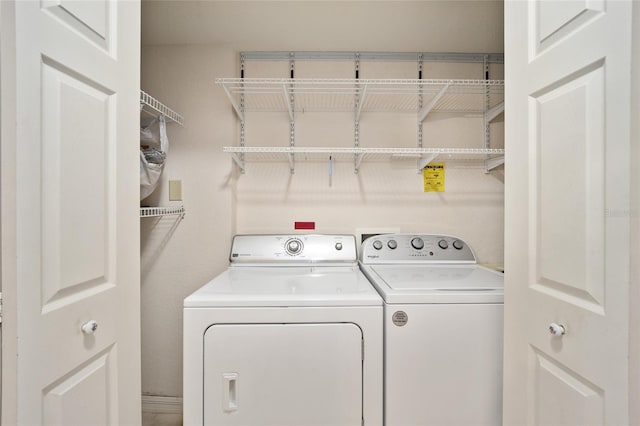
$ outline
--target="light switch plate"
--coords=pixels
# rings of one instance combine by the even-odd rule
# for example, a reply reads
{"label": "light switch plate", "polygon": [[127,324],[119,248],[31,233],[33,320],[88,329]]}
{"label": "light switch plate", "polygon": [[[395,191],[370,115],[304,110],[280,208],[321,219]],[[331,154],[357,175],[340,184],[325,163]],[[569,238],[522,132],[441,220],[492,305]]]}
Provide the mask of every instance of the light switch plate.
{"label": "light switch plate", "polygon": [[169,201],[181,201],[182,199],[182,181],[180,180],[169,180]]}

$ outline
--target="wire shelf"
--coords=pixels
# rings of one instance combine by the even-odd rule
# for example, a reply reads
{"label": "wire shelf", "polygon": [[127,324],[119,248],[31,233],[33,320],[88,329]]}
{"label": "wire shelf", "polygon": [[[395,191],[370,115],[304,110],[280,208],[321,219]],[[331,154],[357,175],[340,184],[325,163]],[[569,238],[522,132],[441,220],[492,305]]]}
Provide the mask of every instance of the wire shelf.
{"label": "wire shelf", "polygon": [[173,215],[179,215],[182,219],[185,214],[184,206],[173,206],[169,207],[140,207],[140,218],[151,217],[157,217]]}
{"label": "wire shelf", "polygon": [[375,156],[387,159],[397,157],[418,157],[432,154],[458,156],[471,156],[504,155],[505,150],[501,148],[490,149],[478,148],[389,148],[385,147],[375,148],[351,147],[223,147],[223,152],[227,153],[248,154],[254,154],[257,161],[261,158],[268,159],[276,155],[283,154],[305,154],[311,156],[316,155],[324,160],[330,155],[337,160],[346,156],[360,155]]}
{"label": "wire shelf", "polygon": [[504,82],[499,80],[385,79],[290,79],[268,78],[219,78],[214,81],[223,87],[238,115],[242,118],[244,112],[257,111],[289,111],[291,95],[294,99],[295,112],[336,111],[417,112],[418,98],[422,97],[423,105],[431,104],[430,112],[484,113],[486,107],[485,100],[489,99],[489,108],[499,105],[504,99]]}
{"label": "wire shelf", "polygon": [[184,121],[182,116],[166,106],[156,99],[151,96],[147,93],[141,90],[140,93],[140,103],[143,108],[151,109],[153,113],[160,114],[164,116],[168,119],[182,126]]}
{"label": "wire shelf", "polygon": [[360,164],[363,160],[372,161],[407,160],[417,160],[420,168],[432,161],[450,161],[464,163],[472,162],[477,163],[482,161],[490,170],[504,163],[504,156],[505,150],[501,148],[492,149],[474,148],[367,148],[355,147],[351,148],[343,147],[223,147],[223,152],[231,154],[235,161],[242,170],[246,162],[280,162],[305,161],[318,162],[330,160],[343,161],[355,161],[355,172],[358,172]]}

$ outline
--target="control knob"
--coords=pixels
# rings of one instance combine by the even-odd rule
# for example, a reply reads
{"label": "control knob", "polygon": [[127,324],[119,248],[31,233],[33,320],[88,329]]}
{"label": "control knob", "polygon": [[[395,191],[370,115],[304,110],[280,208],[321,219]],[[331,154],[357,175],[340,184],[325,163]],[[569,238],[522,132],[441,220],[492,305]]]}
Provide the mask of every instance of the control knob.
{"label": "control knob", "polygon": [[388,247],[393,250],[397,248],[397,242],[394,240],[389,240],[387,244]]}
{"label": "control knob", "polygon": [[335,249],[339,251],[342,250],[343,246],[344,245],[340,242],[336,242],[335,247]]}
{"label": "control knob", "polygon": [[419,250],[423,248],[424,246],[424,240],[423,242],[422,238],[416,237],[411,240],[411,244],[413,248]]}
{"label": "control knob", "polygon": [[464,245],[462,241],[458,240],[454,240],[452,244],[455,249],[460,250],[462,249]]}
{"label": "control knob", "polygon": [[381,250],[383,246],[381,242],[382,241],[376,240],[373,243],[373,245],[374,249],[379,250]]}
{"label": "control knob", "polygon": [[301,241],[293,239],[287,242],[286,246],[286,250],[291,254],[296,254],[300,252],[302,247]]}
{"label": "control knob", "polygon": [[438,246],[443,250],[448,248],[448,244],[446,240],[442,239],[438,242]]}

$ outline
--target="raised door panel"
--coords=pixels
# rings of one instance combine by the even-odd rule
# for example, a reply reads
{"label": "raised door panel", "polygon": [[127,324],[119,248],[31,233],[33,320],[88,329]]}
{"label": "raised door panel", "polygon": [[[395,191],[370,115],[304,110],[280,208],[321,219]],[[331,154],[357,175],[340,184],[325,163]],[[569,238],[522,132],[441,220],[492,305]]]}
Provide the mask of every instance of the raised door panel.
{"label": "raised door panel", "polygon": [[362,334],[360,328],[353,324],[240,324],[236,325],[213,325],[206,330],[204,340],[204,423],[247,426],[259,424],[265,426],[360,426],[362,421]]}
{"label": "raised door panel", "polygon": [[50,60],[46,60],[42,67],[43,82],[42,145],[42,256],[43,278],[42,283],[43,313],[113,287],[113,256],[115,239],[112,224],[108,219],[114,215],[109,182],[115,175],[115,166],[111,152],[114,146],[112,92]]}
{"label": "raised door panel", "polygon": [[117,22],[115,16],[117,9],[115,2],[106,0],[94,0],[88,1],[84,0],[42,0],[42,9],[56,18],[62,24],[68,27],[81,36],[94,43],[105,50],[113,50],[115,38],[114,34]]}
{"label": "raised door panel", "polygon": [[108,350],[69,373],[47,388],[43,390],[43,424],[53,426],[106,426],[117,423],[117,399],[114,374],[115,370],[113,362],[115,354]]}
{"label": "raised door panel", "polygon": [[602,315],[605,290],[604,286],[605,210],[604,194],[605,190],[604,87],[604,64],[600,62],[577,73],[567,80],[549,87],[531,96],[530,111],[531,115],[530,133],[537,150],[531,160],[533,208],[532,237],[538,242],[531,257],[532,267],[536,274],[534,288]]}
{"label": "raised door panel", "polygon": [[572,32],[577,30],[581,26],[586,24],[605,12],[606,3],[605,0],[578,0],[562,1],[541,0],[530,2],[529,6],[531,10],[530,17],[532,26],[535,31],[535,36],[531,38],[530,43],[533,48],[533,51],[537,54],[550,47],[555,43],[565,38]]}
{"label": "raised door panel", "polygon": [[530,356],[533,374],[532,380],[536,391],[532,396],[532,405],[535,415],[532,423],[541,426],[576,425],[599,425],[604,424],[604,394],[603,390],[545,354],[532,350]]}

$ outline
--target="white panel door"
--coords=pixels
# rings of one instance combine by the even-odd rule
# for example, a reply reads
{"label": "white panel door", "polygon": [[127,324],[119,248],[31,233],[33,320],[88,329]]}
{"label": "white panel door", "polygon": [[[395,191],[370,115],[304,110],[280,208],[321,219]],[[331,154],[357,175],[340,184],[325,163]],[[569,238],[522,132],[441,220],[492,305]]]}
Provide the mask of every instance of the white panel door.
{"label": "white panel door", "polygon": [[[140,398],[138,152],[140,16],[140,2],[99,0],[43,0],[15,2],[16,47],[16,143],[15,176],[17,324],[3,324],[7,327],[17,327],[17,424],[22,425],[134,425],[140,423]],[[98,329],[90,327],[94,320]]]}
{"label": "white panel door", "polygon": [[[543,1],[505,2],[506,122],[507,159],[505,225],[505,362],[504,425],[628,425],[628,385],[629,209],[631,2],[596,0],[572,1]],[[556,327],[557,335],[550,332],[552,323],[562,327]]]}
{"label": "white panel door", "polygon": [[337,324],[260,324],[214,325],[208,328],[204,336],[204,425],[267,426],[360,426],[362,422],[362,331],[355,324],[341,323]]}

